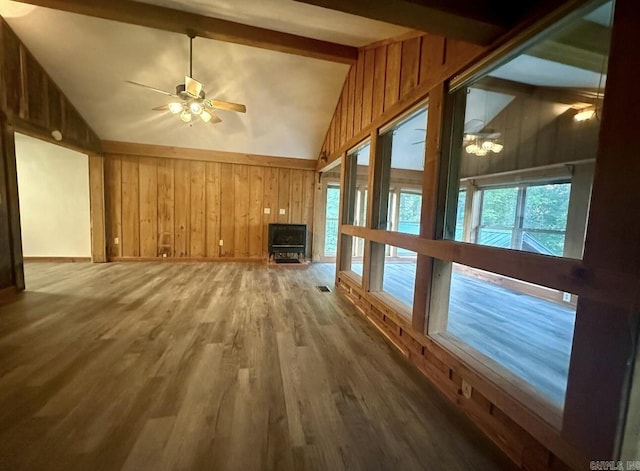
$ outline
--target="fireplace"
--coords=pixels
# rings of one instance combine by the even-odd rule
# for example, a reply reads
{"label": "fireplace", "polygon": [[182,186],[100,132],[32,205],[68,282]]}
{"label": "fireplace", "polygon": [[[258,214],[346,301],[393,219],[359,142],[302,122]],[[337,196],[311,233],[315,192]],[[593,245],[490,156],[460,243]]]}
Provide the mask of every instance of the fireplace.
{"label": "fireplace", "polygon": [[301,258],[304,258],[306,252],[307,226],[304,224],[295,224],[269,223],[269,235],[268,242],[269,258],[274,260],[277,263],[294,263],[299,262]]}

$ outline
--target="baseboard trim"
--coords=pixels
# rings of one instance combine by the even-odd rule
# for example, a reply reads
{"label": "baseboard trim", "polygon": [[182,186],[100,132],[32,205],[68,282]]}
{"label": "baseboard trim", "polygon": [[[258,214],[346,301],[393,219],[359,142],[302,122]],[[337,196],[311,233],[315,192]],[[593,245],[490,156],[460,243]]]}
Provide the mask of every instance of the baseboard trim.
{"label": "baseboard trim", "polygon": [[244,257],[240,258],[226,257],[211,258],[201,257],[110,257],[109,262],[188,262],[211,262],[215,263],[224,262],[262,263],[266,263],[266,257]]}
{"label": "baseboard trim", "polygon": [[40,257],[28,257],[23,257],[24,261],[29,263],[33,262],[50,263],[82,263],[91,262],[91,257],[50,257],[46,256]]}

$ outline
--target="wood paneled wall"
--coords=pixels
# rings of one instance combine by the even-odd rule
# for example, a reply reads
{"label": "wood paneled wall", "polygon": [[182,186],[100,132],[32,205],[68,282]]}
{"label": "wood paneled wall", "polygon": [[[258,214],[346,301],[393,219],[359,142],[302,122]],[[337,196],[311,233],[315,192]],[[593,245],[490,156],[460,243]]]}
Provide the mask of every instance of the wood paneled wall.
{"label": "wood paneled wall", "polygon": [[1,77],[2,85],[0,95],[10,125],[21,132],[53,142],[51,134],[53,130],[60,130],[64,138],[58,144],[85,151],[100,151],[100,140],[83,118],[3,19],[0,18]]}
{"label": "wood paneled wall", "polygon": [[[111,155],[105,157],[105,199],[108,255],[110,259],[168,257],[197,259],[220,258],[267,258],[268,224],[272,222],[308,224],[307,256],[310,257],[313,214],[314,171],[189,160]],[[265,208],[269,208],[270,214],[264,214]],[[282,208],[286,214],[279,214]]]}
{"label": "wood paneled wall", "polygon": [[372,124],[385,119],[402,110],[413,101],[423,98],[433,86],[455,73],[472,60],[485,51],[484,47],[431,34],[425,34],[404,40],[378,46],[361,49],[357,63],[350,69],[323,144],[322,149],[329,157],[330,162],[365,136]]}

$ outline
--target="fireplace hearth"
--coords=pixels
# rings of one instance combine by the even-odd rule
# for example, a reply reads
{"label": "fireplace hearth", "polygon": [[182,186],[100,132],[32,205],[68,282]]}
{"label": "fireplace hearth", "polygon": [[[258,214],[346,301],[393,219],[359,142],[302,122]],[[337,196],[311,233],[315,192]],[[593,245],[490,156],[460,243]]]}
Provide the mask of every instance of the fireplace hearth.
{"label": "fireplace hearth", "polygon": [[269,236],[268,241],[269,259],[277,263],[299,263],[304,259],[306,252],[307,226],[303,224],[269,223]]}

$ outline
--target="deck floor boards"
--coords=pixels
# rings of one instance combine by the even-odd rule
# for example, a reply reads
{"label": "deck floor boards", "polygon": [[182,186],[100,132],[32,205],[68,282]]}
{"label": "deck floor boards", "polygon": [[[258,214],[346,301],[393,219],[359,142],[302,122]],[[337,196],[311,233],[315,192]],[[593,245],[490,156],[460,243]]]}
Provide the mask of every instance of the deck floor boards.
{"label": "deck floor boards", "polygon": [[244,263],[157,263],[67,264],[26,264],[27,291],[0,306],[0,470],[376,470],[482,470],[513,469],[513,464],[370,326],[339,294],[319,292],[316,285],[333,285],[333,275],[320,266],[297,270]]}
{"label": "deck floor boards", "polygon": [[[452,277],[447,332],[461,339],[526,381],[559,408],[563,406],[566,389],[575,318],[575,309],[506,288],[454,271]],[[410,307],[413,303],[416,263],[386,263],[383,290]]]}

